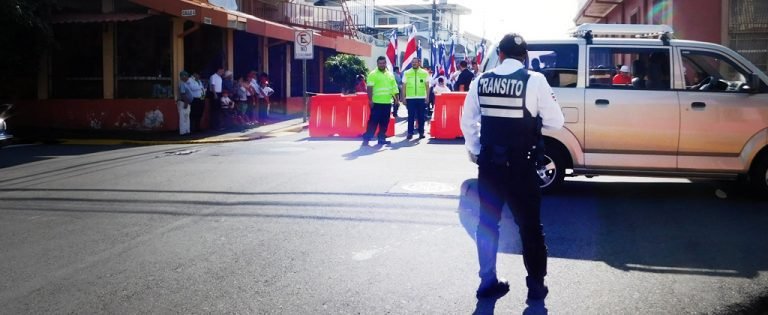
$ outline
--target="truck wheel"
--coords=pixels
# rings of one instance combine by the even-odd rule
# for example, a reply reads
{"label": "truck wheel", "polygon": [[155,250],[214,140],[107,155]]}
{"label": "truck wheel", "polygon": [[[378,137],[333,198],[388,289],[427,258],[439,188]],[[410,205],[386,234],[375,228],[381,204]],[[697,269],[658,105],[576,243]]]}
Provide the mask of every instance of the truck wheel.
{"label": "truck wheel", "polygon": [[753,188],[757,196],[761,198],[768,198],[768,152],[763,152],[757,159],[754,163],[751,169],[749,177],[749,181]]}
{"label": "truck wheel", "polygon": [[554,191],[562,185],[565,175],[565,170],[567,165],[564,152],[558,146],[547,143],[546,150],[544,157],[546,161],[544,165],[537,170],[539,177],[539,184],[543,192],[546,193]]}

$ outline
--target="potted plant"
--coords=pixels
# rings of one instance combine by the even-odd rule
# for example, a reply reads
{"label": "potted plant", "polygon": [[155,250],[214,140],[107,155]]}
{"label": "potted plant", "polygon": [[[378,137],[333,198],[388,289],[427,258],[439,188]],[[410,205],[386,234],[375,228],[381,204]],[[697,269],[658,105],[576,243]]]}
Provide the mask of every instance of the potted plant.
{"label": "potted plant", "polygon": [[331,57],[325,62],[325,67],[332,83],[340,86],[343,94],[351,94],[355,93],[355,86],[357,83],[357,76],[360,74],[367,74],[369,71],[363,60],[356,56],[344,54],[339,54]]}

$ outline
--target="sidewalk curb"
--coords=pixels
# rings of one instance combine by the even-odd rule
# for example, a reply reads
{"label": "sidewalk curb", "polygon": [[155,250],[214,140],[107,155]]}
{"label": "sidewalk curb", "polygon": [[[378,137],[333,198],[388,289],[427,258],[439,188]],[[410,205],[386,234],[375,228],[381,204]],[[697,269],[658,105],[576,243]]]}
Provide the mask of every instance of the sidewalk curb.
{"label": "sidewalk curb", "polygon": [[115,139],[77,139],[65,138],[54,140],[65,145],[143,145],[141,146],[158,145],[187,144],[213,144],[250,141],[266,138],[270,138],[272,134],[284,132],[299,132],[308,126],[307,121],[302,123],[276,128],[272,130],[262,131],[256,131],[242,136],[226,138],[220,138],[212,137],[200,139],[188,140],[137,140]]}

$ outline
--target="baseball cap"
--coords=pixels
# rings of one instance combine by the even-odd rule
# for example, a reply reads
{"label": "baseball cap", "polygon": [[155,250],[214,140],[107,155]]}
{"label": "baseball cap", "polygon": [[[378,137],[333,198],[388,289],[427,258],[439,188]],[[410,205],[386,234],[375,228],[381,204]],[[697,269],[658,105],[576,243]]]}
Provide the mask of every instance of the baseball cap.
{"label": "baseball cap", "polygon": [[629,73],[630,71],[629,67],[627,65],[623,65],[622,67],[621,65],[620,72],[625,72]]}
{"label": "baseball cap", "polygon": [[527,51],[527,43],[520,34],[516,33],[507,33],[501,40],[498,47],[498,50],[508,56],[519,56],[524,55]]}

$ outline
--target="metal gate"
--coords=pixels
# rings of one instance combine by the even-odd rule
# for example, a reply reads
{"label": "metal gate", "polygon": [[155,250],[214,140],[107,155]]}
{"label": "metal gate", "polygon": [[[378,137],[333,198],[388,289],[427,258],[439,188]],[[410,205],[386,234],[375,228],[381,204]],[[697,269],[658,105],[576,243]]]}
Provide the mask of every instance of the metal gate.
{"label": "metal gate", "polygon": [[758,67],[764,71],[768,72],[768,1],[764,0],[731,0],[730,3],[729,35],[730,39],[730,48],[736,51],[752,62]]}

